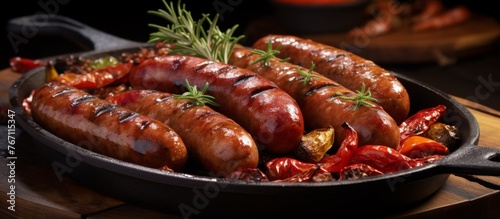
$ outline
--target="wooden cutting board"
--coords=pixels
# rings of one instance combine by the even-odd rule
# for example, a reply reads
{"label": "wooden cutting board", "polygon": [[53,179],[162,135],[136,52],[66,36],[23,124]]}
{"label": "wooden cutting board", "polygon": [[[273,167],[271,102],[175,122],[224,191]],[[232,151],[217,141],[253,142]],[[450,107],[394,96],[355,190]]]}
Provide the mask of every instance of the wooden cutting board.
{"label": "wooden cutting board", "polygon": [[386,34],[371,38],[353,38],[348,36],[346,32],[340,33],[300,34],[292,33],[282,28],[277,19],[270,17],[264,17],[250,24],[244,33],[247,38],[246,44],[250,44],[266,34],[292,34],[304,38],[308,38],[318,42],[327,44],[350,51],[362,57],[373,61],[379,64],[391,64],[412,63],[435,62],[441,65],[453,64],[457,59],[472,56],[496,49],[500,44],[500,23],[492,17],[478,14],[473,14],[469,20],[461,24],[438,30],[416,33],[412,32],[409,27],[403,28],[397,30]]}

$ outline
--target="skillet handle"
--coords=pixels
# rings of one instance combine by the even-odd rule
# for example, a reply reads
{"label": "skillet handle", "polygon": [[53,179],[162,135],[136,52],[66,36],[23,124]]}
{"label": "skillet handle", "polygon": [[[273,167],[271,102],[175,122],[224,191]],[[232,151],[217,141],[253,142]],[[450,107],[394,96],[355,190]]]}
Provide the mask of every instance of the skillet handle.
{"label": "skillet handle", "polygon": [[480,146],[472,145],[467,146],[463,146],[459,149],[451,154],[446,156],[440,160],[442,162],[438,165],[442,173],[462,174],[479,175],[500,176],[500,150],[495,148]]}
{"label": "skillet handle", "polygon": [[105,50],[109,50],[119,48],[132,47],[145,44],[125,39],[112,35],[96,29],[65,16],[48,14],[36,14],[34,15],[14,18],[8,21],[6,28],[8,32],[19,34],[24,39],[29,39],[34,37],[38,34],[58,36],[73,42],[85,49],[98,51]]}

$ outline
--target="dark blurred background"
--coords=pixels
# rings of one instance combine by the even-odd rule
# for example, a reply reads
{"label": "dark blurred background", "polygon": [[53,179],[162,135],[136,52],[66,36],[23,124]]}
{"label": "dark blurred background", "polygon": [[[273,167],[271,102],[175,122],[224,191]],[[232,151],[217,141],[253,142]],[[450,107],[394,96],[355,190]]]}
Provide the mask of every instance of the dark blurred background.
{"label": "dark blurred background", "polygon": [[[151,23],[167,25],[164,20],[146,12],[150,10],[165,9],[162,0],[127,1],[107,1],[85,0],[40,0],[36,1],[18,0],[3,5],[1,14],[2,36],[0,67],[3,69],[9,67],[8,58],[15,56],[20,56],[30,58],[41,58],[55,55],[85,51],[91,48],[84,48],[58,36],[46,36],[39,34],[23,43],[18,44],[19,52],[15,51],[9,39],[9,34],[5,28],[8,20],[15,17],[31,15],[48,12],[69,17],[102,31],[130,40],[144,42],[148,40],[149,34],[155,30],[147,25]],[[383,65],[382,67],[402,73],[423,81],[439,88],[448,93],[466,98],[477,92],[477,87],[484,83],[481,78],[486,79],[490,78],[489,97],[477,101],[500,111],[500,73],[497,66],[500,61],[500,54],[497,50],[482,56],[472,57],[450,66],[438,66],[434,63],[426,63],[415,65]],[[247,26],[254,20],[274,12],[269,0],[183,0],[191,14],[197,19],[202,13],[207,13],[213,16],[217,13],[221,14],[219,25],[223,30],[238,24],[237,35],[243,34]],[[500,14],[492,1],[456,0],[442,1],[448,6],[464,4],[474,12],[492,16],[499,20]],[[249,45],[248,39],[242,39],[241,44]]]}
{"label": "dark blurred background", "polygon": [[[162,0],[126,1],[68,0],[48,0],[32,1],[20,0],[8,2],[11,6],[2,7],[2,27],[2,39],[0,68],[8,67],[8,58],[14,56],[37,58],[78,51],[87,48],[81,48],[65,39],[57,36],[46,36],[39,34],[18,46],[20,52],[16,53],[8,37],[8,33],[5,28],[8,20],[15,17],[32,15],[45,12],[49,9],[52,14],[67,16],[97,29],[130,40],[142,42],[147,42],[149,34],[156,30],[148,26],[149,23],[167,25],[166,21],[154,15],[148,14],[149,10],[165,9]],[[182,0],[186,5],[186,9],[192,12],[192,17],[199,18],[202,13],[208,13],[213,17],[218,11],[221,16],[218,23],[223,30],[238,24],[237,33],[242,34],[246,25],[253,19],[270,12],[269,1],[249,0]],[[45,3],[40,6],[39,2]],[[177,5],[177,0],[173,2]]]}

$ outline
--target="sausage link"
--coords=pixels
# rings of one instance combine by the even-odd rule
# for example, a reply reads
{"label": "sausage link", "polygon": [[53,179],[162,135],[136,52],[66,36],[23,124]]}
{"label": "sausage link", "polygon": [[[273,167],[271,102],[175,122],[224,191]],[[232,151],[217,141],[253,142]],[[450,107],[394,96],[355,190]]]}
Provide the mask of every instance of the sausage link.
{"label": "sausage link", "polygon": [[195,105],[191,100],[175,98],[172,94],[150,90],[132,90],[112,96],[106,99],[112,103],[120,105],[132,110],[163,122],[173,128],[183,140],[188,150],[189,156],[212,175],[217,176],[225,176],[234,171],[245,168],[256,168],[258,164],[259,156],[257,147],[250,134],[234,121],[220,113],[207,106],[201,105]]}
{"label": "sausage link", "polygon": [[35,122],[48,131],[69,142],[100,154],[128,162],[154,168],[176,171],[182,171],[188,159],[187,150],[182,140],[173,129],[161,122],[98,98],[83,91],[58,82],[48,82],[35,91],[31,105],[32,115]]}
{"label": "sausage link", "polygon": [[287,153],[298,146],[304,132],[304,125],[302,113],[299,108],[296,101],[272,82],[248,70],[198,57],[174,55],[168,55],[146,60],[133,68],[129,75],[129,80],[133,89],[151,89],[173,93],[181,93],[185,90],[186,82],[201,89],[208,82],[210,86],[206,93],[214,97],[220,107],[215,109],[238,123],[250,133],[259,147],[272,153],[281,154]]}
{"label": "sausage link", "polygon": [[363,82],[367,89],[371,91],[373,97],[377,99],[380,106],[391,115],[398,124],[404,121],[409,114],[410,106],[410,98],[405,88],[393,74],[372,62],[347,51],[299,37],[283,35],[269,35],[261,38],[253,44],[253,48],[265,50],[269,41],[273,43],[273,48],[277,48],[281,44],[279,58],[290,58],[290,62],[302,66],[306,68],[310,68],[312,61],[315,65],[315,71],[339,83],[349,89],[355,91],[361,89]]}
{"label": "sausage link", "polygon": [[378,105],[370,106],[361,105],[359,108],[355,109],[355,102],[341,98],[340,94],[349,97],[356,96],[354,92],[331,80],[323,76],[316,72],[312,71],[311,74],[316,76],[306,83],[304,83],[304,77],[300,74],[298,69],[308,73],[308,69],[283,61],[277,58],[269,59],[270,66],[265,66],[263,62],[254,63],[262,56],[252,53],[251,49],[240,47],[235,47],[230,58],[229,63],[233,65],[251,70],[272,81],[289,94],[298,102],[304,117],[305,126],[306,130],[311,130],[319,128],[332,127],[336,130],[335,135],[335,145],[339,146],[344,138],[344,134],[342,124],[345,122],[349,123],[357,132],[359,137],[359,145],[374,144],[386,145],[393,148],[397,147],[399,143],[399,128],[393,118]]}

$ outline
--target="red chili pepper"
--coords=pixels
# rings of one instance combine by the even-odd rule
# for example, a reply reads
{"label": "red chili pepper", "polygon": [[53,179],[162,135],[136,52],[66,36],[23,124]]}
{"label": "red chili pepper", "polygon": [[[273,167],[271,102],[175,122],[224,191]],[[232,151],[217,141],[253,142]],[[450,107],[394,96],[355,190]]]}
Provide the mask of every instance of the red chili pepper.
{"label": "red chili pepper", "polygon": [[9,63],[13,71],[21,73],[25,73],[35,68],[42,66],[46,65],[45,64],[43,61],[39,60],[25,58],[17,57],[12,57],[9,61]]}
{"label": "red chili pepper", "polygon": [[342,126],[345,131],[345,137],[341,145],[338,150],[335,154],[329,156],[323,157],[320,161],[322,168],[330,172],[330,173],[339,172],[342,168],[346,166],[351,158],[354,152],[358,147],[358,136],[356,131],[347,123],[343,123]]}
{"label": "red chili pepper", "polygon": [[366,164],[353,164],[343,168],[340,172],[339,176],[339,180],[354,179],[358,179],[363,178],[369,176],[381,175],[384,174],[380,171]]}
{"label": "red chili pepper", "polygon": [[349,164],[365,164],[370,166],[384,173],[389,173],[411,168],[413,167],[412,163],[410,158],[389,147],[380,145],[366,145],[361,147],[360,147],[355,151],[350,160]]}
{"label": "red chili pepper", "polygon": [[448,148],[444,145],[437,142],[431,139],[420,136],[411,136],[404,140],[400,147],[401,147],[399,151],[402,154],[407,156],[411,158],[421,158],[432,155],[447,155],[449,152]]}
{"label": "red chili pepper", "polygon": [[[411,136],[418,135],[422,134],[424,132],[444,114],[446,110],[446,106],[442,105],[438,105],[438,106],[426,109],[421,110],[415,114],[408,118],[399,126],[401,138],[400,136],[400,142]],[[401,143],[398,149],[398,152],[401,146]]]}
{"label": "red chili pepper", "polygon": [[293,158],[285,157],[278,157],[280,158],[275,158],[271,160],[266,163],[267,171],[267,176],[271,181],[278,180],[283,180],[305,172],[317,166],[316,164],[309,163],[303,162]]}
{"label": "red chili pepper", "polygon": [[113,83],[120,80],[127,75],[132,67],[133,63],[126,63],[122,64],[101,68],[86,74],[68,73],[61,74],[57,77],[52,80],[56,81],[70,85],[79,89],[95,89],[104,87]]}
{"label": "red chili pepper", "polygon": [[287,178],[278,180],[274,180],[274,181],[279,182],[311,182],[316,174],[316,172],[319,168],[319,166],[318,165],[314,165],[313,167],[303,172],[292,176]]}

